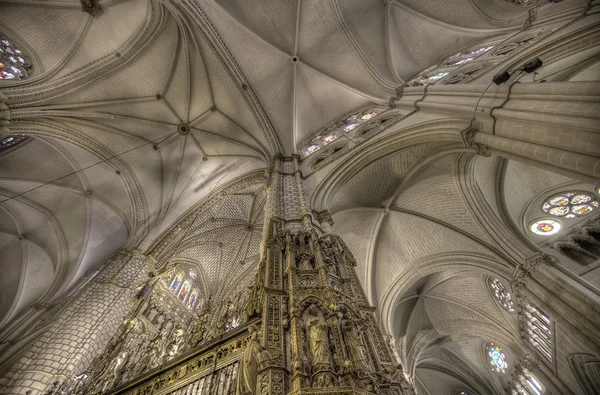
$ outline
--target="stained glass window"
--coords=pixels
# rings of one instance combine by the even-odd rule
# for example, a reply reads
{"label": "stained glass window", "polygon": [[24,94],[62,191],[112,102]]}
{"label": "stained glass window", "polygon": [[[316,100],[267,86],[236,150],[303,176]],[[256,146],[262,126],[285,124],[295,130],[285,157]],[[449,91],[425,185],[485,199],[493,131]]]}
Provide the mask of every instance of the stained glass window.
{"label": "stained glass window", "polygon": [[346,132],[349,132],[355,129],[355,128],[359,126],[359,122],[357,121],[351,121],[349,122],[343,126],[343,130]]}
{"label": "stained glass window", "polygon": [[489,279],[489,285],[497,300],[503,307],[505,309],[510,312],[514,312],[514,303],[512,297],[510,293],[502,283],[497,279]]}
{"label": "stained glass window", "polygon": [[18,80],[26,78],[30,75],[31,65],[24,53],[19,49],[10,41],[0,35],[0,80],[6,79],[7,80]]}
{"label": "stained glass window", "polygon": [[326,127],[309,142],[303,147],[301,151],[304,157],[307,157],[329,144],[330,144],[337,140],[346,133],[350,133],[366,122],[371,120],[381,114],[383,110],[382,108],[371,108],[353,114],[340,121],[340,120],[330,124]]}
{"label": "stained glass window", "polygon": [[188,309],[193,310],[195,309],[196,302],[198,298],[198,291],[197,289],[193,289],[187,302],[187,305]]}
{"label": "stained glass window", "polygon": [[360,118],[363,121],[369,120],[377,115],[377,112],[373,110],[371,110],[362,114]]}
{"label": "stained glass window", "polygon": [[571,219],[588,214],[599,208],[599,202],[592,194],[585,192],[580,192],[568,191],[550,197],[545,200],[542,205],[542,211],[554,216]]}
{"label": "stained glass window", "polygon": [[475,55],[483,53],[488,51],[494,47],[492,44],[491,46],[483,47],[479,48],[468,53],[468,55]]}
{"label": "stained glass window", "polygon": [[428,81],[436,81],[450,74],[450,72],[440,72],[425,78]]}
{"label": "stained glass window", "polygon": [[196,279],[197,275],[195,270],[194,269],[190,269],[189,271],[189,275],[192,279]]}
{"label": "stained glass window", "polygon": [[502,352],[501,348],[496,345],[492,342],[491,342],[486,345],[486,349],[490,365],[493,370],[500,373],[505,373],[508,367],[506,355]]}
{"label": "stained glass window", "polygon": [[176,291],[178,290],[181,283],[183,279],[183,274],[182,272],[178,272],[171,283],[170,288],[171,290]]}
{"label": "stained glass window", "polygon": [[191,288],[191,284],[190,280],[186,280],[183,284],[179,293],[177,297],[180,302],[184,302],[186,299],[187,295],[188,295]]}
{"label": "stained glass window", "polygon": [[551,235],[556,233],[561,229],[561,225],[558,221],[551,219],[540,219],[542,220],[537,220],[530,225],[530,231],[536,234],[541,235]]}
{"label": "stained glass window", "polygon": [[337,136],[333,134],[332,134],[325,137],[324,137],[322,141],[324,145],[326,145],[336,140],[337,138]]}
{"label": "stained glass window", "polygon": [[305,152],[305,156],[308,156],[320,149],[320,146],[316,144],[314,144],[305,149],[304,154]]}
{"label": "stained glass window", "polygon": [[0,151],[5,150],[11,148],[20,143],[28,139],[27,138],[27,137],[23,135],[17,134],[13,134],[11,135],[5,136],[1,138],[0,139]]}
{"label": "stained glass window", "polygon": [[[492,50],[497,44],[488,43],[448,57],[444,60],[424,70],[417,76],[411,79],[406,85],[409,86],[420,86],[438,83],[439,80],[444,80],[439,82],[444,84],[461,83],[467,82],[474,78],[474,74],[479,72],[483,67],[483,63],[476,67],[472,66],[468,68],[469,72],[465,70],[462,74],[460,71],[463,65],[475,63],[478,58]],[[451,76],[448,78],[444,77]]]}

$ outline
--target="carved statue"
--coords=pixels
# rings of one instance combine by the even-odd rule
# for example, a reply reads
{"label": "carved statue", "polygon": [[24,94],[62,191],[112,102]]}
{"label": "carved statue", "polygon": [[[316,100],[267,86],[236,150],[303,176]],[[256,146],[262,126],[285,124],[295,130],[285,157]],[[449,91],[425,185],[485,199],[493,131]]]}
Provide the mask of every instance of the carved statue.
{"label": "carved statue", "polygon": [[207,329],[206,328],[206,316],[202,316],[192,323],[192,327],[188,341],[188,346],[192,348],[198,346],[204,340]]}
{"label": "carved statue", "polygon": [[151,362],[151,355],[149,351],[150,343],[143,342],[140,348],[145,352],[141,352],[139,359],[136,362],[132,373],[132,377],[137,377],[143,373],[148,369]]}
{"label": "carved statue", "polygon": [[250,325],[248,329],[251,335],[250,339],[244,350],[238,373],[236,391],[236,395],[254,395],[256,390],[258,370],[258,366],[263,348],[260,343],[259,334],[259,328],[255,325]]}
{"label": "carved statue", "polygon": [[321,321],[317,316],[309,319],[306,326],[309,333],[310,347],[313,363],[314,366],[330,364],[330,356],[327,324]]}
{"label": "carved statue", "polygon": [[349,319],[344,319],[342,323],[342,327],[349,356],[354,365],[355,369],[362,371],[370,371],[371,369],[368,364],[367,358],[365,354],[364,345],[353,321]]}
{"label": "carved statue", "polygon": [[338,276],[340,275],[338,267],[331,259],[327,258],[325,260],[327,271],[328,273],[333,275]]}
{"label": "carved statue", "polygon": [[173,332],[174,335],[173,338],[169,343],[167,347],[166,356],[166,361],[169,361],[175,358],[179,353],[183,345],[184,339],[183,335],[183,331],[180,327]]}
{"label": "carved statue", "polygon": [[304,270],[308,270],[313,269],[313,266],[311,260],[309,256],[305,254],[303,254],[300,258],[299,268]]}
{"label": "carved statue", "polygon": [[129,355],[126,351],[121,351],[113,361],[112,365],[108,371],[106,376],[103,381],[102,392],[103,392],[117,385],[120,381],[124,368],[128,361]]}

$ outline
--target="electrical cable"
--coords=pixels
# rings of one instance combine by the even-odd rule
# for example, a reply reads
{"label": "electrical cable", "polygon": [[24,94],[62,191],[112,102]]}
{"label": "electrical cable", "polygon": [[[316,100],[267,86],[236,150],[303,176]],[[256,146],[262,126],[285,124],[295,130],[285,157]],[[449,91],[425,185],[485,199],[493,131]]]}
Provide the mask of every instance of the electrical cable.
{"label": "electrical cable", "polygon": [[476,107],[475,107],[471,122],[471,126],[472,126],[472,122],[475,120],[476,116],[477,109],[480,102],[484,95],[494,82],[493,80],[486,88],[482,93],[479,98],[476,104]]}
{"label": "electrical cable", "polygon": [[160,138],[153,141],[147,142],[140,145],[132,148],[120,153],[94,163],[89,165],[85,167],[62,176],[55,179],[41,184],[35,187],[25,191],[19,193],[15,195],[0,201],[0,205],[1,204],[19,197],[33,191],[52,184],[63,179],[79,173],[92,167],[116,158],[148,145],[153,145],[158,144],[167,138],[178,132],[175,132]]}

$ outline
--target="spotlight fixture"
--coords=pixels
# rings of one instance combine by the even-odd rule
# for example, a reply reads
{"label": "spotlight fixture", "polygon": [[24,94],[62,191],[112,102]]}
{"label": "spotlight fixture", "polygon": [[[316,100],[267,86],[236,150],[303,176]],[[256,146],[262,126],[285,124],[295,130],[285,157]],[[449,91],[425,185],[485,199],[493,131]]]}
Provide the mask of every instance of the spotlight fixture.
{"label": "spotlight fixture", "polygon": [[510,74],[506,71],[503,72],[493,77],[493,82],[497,85],[499,85],[505,82],[510,78]]}
{"label": "spotlight fixture", "polygon": [[530,73],[536,70],[542,66],[542,62],[540,59],[536,57],[523,65],[523,70],[528,73]]}

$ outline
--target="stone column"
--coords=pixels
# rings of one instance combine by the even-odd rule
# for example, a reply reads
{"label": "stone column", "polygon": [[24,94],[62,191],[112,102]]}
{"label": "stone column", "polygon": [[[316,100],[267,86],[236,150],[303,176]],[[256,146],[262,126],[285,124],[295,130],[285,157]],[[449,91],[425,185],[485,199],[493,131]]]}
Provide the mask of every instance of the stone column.
{"label": "stone column", "polygon": [[355,261],[348,248],[340,237],[323,233],[323,224],[331,222],[323,212],[318,219],[312,214],[303,186],[298,157],[288,158],[276,157],[269,173],[268,202],[265,217],[265,231],[261,259],[254,288],[252,292],[250,314],[262,316],[260,346],[252,341],[244,353],[244,358],[253,363],[240,363],[241,377],[258,377],[254,384],[241,379],[238,384],[242,393],[285,394],[292,391],[296,394],[374,394],[409,395],[413,390],[393,356],[375,321],[373,308],[369,304],[354,272]]}
{"label": "stone column", "polygon": [[56,382],[61,383],[72,376],[85,370],[93,359],[101,352],[111,337],[120,326],[127,315],[134,306],[136,289],[147,281],[149,272],[154,269],[154,259],[135,250],[130,252],[122,251],[111,258],[96,278],[84,288],[60,314],[44,333],[30,346],[9,370],[1,382],[0,392],[7,395],[26,394],[36,395],[44,393],[54,386]]}

